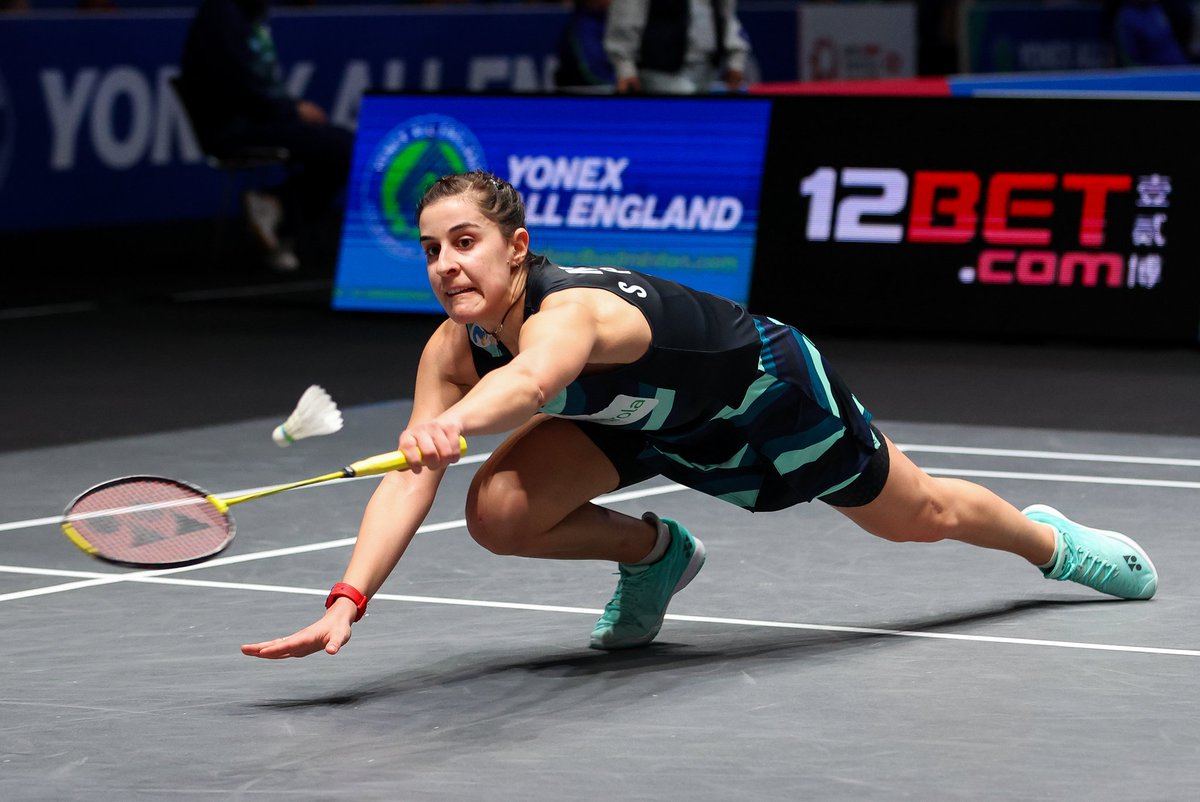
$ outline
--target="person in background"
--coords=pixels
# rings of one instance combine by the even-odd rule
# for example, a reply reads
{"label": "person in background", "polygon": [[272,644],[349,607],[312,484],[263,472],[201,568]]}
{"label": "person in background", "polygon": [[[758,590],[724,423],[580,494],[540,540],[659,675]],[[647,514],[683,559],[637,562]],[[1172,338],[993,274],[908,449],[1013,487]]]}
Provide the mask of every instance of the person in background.
{"label": "person in background", "polygon": [[1195,62],[1194,36],[1195,32],[1195,7],[1192,0],[1159,0],[1159,3],[1169,20],[1177,41],[1190,61]]}
{"label": "person in background", "polygon": [[242,147],[281,147],[290,153],[286,180],[273,190],[246,192],[246,213],[253,229],[267,250],[270,266],[280,270],[296,270],[300,265],[294,249],[302,229],[316,230],[334,210],[334,203],[347,181],[353,144],[353,132],[330,122],[324,109],[311,101],[291,96],[284,83],[269,24],[268,0],[202,0],[188,30],[182,55],[180,80],[199,143],[205,152],[219,156]]}
{"label": "person in background", "polygon": [[701,94],[710,92],[721,83],[731,92],[742,89],[750,45],[736,15],[736,0],[612,0],[608,13],[604,44],[615,73],[617,93]]}
{"label": "person in background", "polygon": [[604,47],[604,37],[610,0],[573,0],[572,11],[558,41],[557,55],[559,64],[555,74],[555,84],[558,89],[564,91],[605,93],[614,90],[615,76]]}
{"label": "person in background", "polygon": [[1186,49],[1188,43],[1180,36],[1190,37],[1192,17],[1190,7],[1171,2],[1170,14],[1166,3],[1155,0],[1119,0],[1113,13],[1112,30],[1117,63],[1124,67],[1180,66],[1190,64]]}

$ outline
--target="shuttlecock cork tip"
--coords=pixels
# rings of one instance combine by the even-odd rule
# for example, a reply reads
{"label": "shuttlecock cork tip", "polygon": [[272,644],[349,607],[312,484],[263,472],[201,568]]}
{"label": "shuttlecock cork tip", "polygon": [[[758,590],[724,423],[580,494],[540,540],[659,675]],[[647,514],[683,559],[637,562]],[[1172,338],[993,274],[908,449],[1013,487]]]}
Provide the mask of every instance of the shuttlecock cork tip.
{"label": "shuttlecock cork tip", "polygon": [[274,428],[272,432],[272,438],[275,443],[281,447],[286,447],[295,441],[288,433],[283,423]]}

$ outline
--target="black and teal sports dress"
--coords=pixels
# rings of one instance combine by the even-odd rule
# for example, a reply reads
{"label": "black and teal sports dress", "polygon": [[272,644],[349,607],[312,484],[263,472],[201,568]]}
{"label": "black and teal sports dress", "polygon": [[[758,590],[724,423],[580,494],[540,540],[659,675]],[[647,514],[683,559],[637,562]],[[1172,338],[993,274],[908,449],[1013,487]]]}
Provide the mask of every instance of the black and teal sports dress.
{"label": "black and teal sports dress", "polygon": [[[545,297],[562,289],[586,287],[610,291],[640,309],[649,324],[653,338],[646,354],[636,362],[579,377],[540,409],[549,415],[574,421],[615,464],[624,486],[659,475],[751,511],[778,510],[819,497],[831,503],[852,507],[874,499],[886,477],[886,461],[881,476],[877,452],[882,439],[870,424],[870,416],[803,333],[772,319],[752,315],[735,302],[657,277],[613,267],[562,267],[536,255],[529,266],[524,312],[526,320],[538,312]],[[511,354],[499,343],[484,348],[472,343],[472,355],[480,376],[511,361]]]}

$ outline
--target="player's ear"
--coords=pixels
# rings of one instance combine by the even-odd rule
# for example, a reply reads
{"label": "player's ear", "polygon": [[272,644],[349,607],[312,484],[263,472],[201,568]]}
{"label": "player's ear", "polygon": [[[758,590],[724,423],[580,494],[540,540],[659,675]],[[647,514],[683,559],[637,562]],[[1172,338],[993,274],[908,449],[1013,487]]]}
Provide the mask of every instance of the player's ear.
{"label": "player's ear", "polygon": [[529,233],[526,228],[520,227],[515,230],[510,238],[510,250],[511,262],[515,267],[523,264],[529,251]]}

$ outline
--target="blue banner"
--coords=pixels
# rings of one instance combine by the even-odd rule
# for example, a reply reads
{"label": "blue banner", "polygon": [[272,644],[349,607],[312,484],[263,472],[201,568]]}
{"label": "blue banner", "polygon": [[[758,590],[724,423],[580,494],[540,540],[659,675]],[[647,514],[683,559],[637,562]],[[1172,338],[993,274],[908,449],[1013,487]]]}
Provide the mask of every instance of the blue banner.
{"label": "blue banner", "polygon": [[[168,82],[176,72],[192,11],[182,10],[95,15],[31,14],[0,16],[0,231],[55,229],[200,218],[221,213],[222,175],[206,165]],[[376,6],[272,11],[271,27],[290,90],[322,105],[336,122],[354,128],[362,95],[368,89],[400,91],[536,92],[553,90],[556,42],[567,17],[565,8],[506,5],[398,9]],[[795,77],[795,11],[771,10],[743,15],[770,72],[763,79],[784,80]]]}
{"label": "blue banner", "polygon": [[[0,231],[150,222],[207,216],[218,212],[222,177],[205,164],[168,81],[176,71],[191,13],[183,11],[154,14],[89,17],[25,16],[0,20]],[[561,10],[488,12],[486,24],[466,24],[464,13],[343,9],[337,12],[273,13],[272,29],[290,89],[324,106],[334,120],[353,128],[362,92],[368,88],[467,89],[474,91],[539,90],[552,74],[554,41],[565,17]]]}
{"label": "blue banner", "polygon": [[430,289],[416,227],[415,207],[427,186],[441,174],[485,168],[511,182],[524,197],[532,249],[562,264],[614,265],[652,272],[739,301],[747,301],[757,225],[761,171],[770,114],[770,100],[745,98],[491,97],[368,94],[362,103],[334,297],[334,308],[412,311],[441,311]]}

